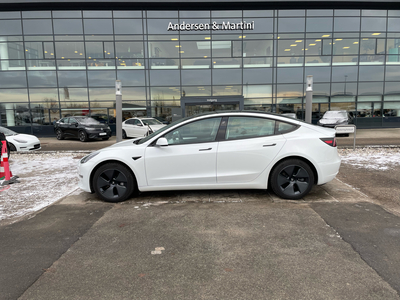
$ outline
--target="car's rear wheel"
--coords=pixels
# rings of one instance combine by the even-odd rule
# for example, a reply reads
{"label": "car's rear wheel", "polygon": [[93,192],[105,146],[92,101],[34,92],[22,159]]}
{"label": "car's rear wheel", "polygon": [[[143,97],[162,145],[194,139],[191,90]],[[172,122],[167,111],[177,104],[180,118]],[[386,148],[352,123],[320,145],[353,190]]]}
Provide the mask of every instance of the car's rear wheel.
{"label": "car's rear wheel", "polygon": [[82,142],[86,142],[88,139],[87,135],[85,131],[81,130],[80,132],[79,130],[78,136],[80,141]]}
{"label": "car's rear wheel", "polygon": [[61,129],[57,129],[56,132],[56,137],[58,140],[62,140],[64,139],[64,135]]}
{"label": "car's rear wheel", "polygon": [[314,183],[314,174],[312,170],[309,165],[305,162],[301,160],[297,159],[288,159],[277,164],[274,168],[271,174],[271,187],[274,193],[280,197],[286,199],[296,200],[300,199],[309,193]]}
{"label": "car's rear wheel", "polygon": [[136,183],[134,178],[132,174],[128,168],[121,164],[117,163],[107,163],[99,168],[95,173],[93,177],[93,184],[94,190],[98,197],[107,202],[119,202],[124,201],[130,197],[136,189]]}

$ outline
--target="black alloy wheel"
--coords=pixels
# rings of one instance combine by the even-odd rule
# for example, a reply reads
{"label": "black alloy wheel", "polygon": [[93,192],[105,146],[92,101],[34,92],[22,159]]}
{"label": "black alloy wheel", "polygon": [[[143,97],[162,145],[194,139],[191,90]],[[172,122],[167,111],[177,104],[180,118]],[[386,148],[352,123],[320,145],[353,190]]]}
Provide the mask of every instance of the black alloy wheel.
{"label": "black alloy wheel", "polygon": [[274,168],[271,174],[271,185],[273,192],[282,198],[286,199],[297,200],[302,198],[309,193],[314,183],[314,174],[309,165],[302,160],[294,159],[289,159],[281,162],[276,166]]}
{"label": "black alloy wheel", "polygon": [[56,137],[58,140],[62,140],[64,139],[64,135],[61,129],[57,129],[56,132]]}
{"label": "black alloy wheel", "polygon": [[86,142],[88,139],[88,137],[85,131],[81,130],[80,130],[78,134],[79,140],[82,142]]}
{"label": "black alloy wheel", "polygon": [[123,201],[129,198],[133,193],[136,189],[136,184],[133,176],[129,169],[121,164],[117,163],[107,163],[99,168],[95,173],[93,177],[93,185],[95,192],[99,198],[107,202],[114,202],[114,203]]}

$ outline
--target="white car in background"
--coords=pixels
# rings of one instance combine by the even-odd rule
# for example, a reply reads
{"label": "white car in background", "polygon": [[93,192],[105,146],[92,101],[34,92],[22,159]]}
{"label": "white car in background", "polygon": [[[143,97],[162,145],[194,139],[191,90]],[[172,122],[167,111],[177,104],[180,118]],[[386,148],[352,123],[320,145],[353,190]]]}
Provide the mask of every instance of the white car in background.
{"label": "white car in background", "polygon": [[0,126],[0,132],[4,133],[6,137],[7,142],[9,143],[10,149],[12,151],[24,151],[37,150],[41,149],[40,141],[39,140],[36,136],[27,134],[20,134],[11,130],[7,128],[3,127]]}
{"label": "white car in background", "polygon": [[154,118],[131,118],[126,120],[122,124],[122,136],[125,140],[125,138],[136,137],[144,137],[166,126],[166,125]]}
{"label": "white car in background", "polygon": [[334,179],[339,170],[341,160],[337,153],[335,129],[325,128],[275,114],[242,111],[244,112],[215,112],[188,117],[172,123],[148,136],[118,143],[90,154],[81,159],[78,167],[79,185],[84,191],[95,192],[100,199],[110,202],[124,201],[139,191],[226,189],[266,189],[270,187],[279,197],[287,199],[300,199],[306,195],[314,185],[321,185]]}

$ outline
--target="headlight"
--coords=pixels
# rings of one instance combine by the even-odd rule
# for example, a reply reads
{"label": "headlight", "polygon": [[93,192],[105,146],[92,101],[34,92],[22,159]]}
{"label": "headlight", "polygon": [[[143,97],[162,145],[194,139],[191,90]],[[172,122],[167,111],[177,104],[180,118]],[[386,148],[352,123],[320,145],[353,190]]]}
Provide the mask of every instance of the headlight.
{"label": "headlight", "polygon": [[16,142],[22,143],[26,143],[28,142],[24,140],[14,139]]}
{"label": "headlight", "polygon": [[111,129],[108,125],[106,128],[107,130],[111,130]]}
{"label": "headlight", "polygon": [[95,152],[94,152],[82,158],[80,162],[81,162],[81,164],[85,163],[100,153],[101,152],[97,151]]}
{"label": "headlight", "polygon": [[95,130],[97,129],[95,128],[93,128],[85,127],[85,130],[90,130],[88,131]]}

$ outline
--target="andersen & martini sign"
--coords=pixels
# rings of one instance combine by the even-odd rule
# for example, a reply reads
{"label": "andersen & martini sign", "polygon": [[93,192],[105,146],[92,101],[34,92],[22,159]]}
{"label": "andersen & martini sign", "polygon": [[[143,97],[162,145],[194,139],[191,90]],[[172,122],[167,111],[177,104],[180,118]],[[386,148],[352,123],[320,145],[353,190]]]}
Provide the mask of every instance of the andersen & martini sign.
{"label": "andersen & martini sign", "polygon": [[193,31],[212,30],[216,31],[221,30],[254,30],[254,21],[250,22],[243,21],[241,22],[232,22],[226,21],[228,22],[217,23],[216,21],[209,23],[187,23],[184,21],[181,23],[175,23],[169,22],[167,29],[167,31]]}

